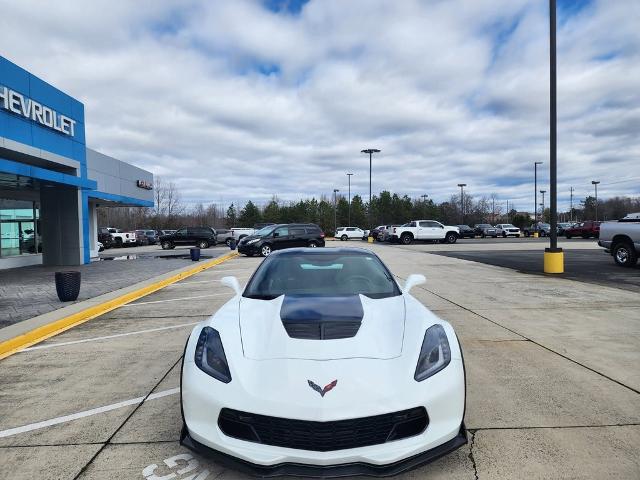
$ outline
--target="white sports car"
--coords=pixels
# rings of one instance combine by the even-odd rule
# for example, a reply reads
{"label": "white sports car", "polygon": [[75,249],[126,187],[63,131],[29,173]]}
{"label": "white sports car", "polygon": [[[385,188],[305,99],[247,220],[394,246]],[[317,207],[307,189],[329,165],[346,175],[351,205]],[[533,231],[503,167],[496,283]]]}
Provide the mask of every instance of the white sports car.
{"label": "white sports car", "polygon": [[262,476],[287,475],[333,477],[357,475],[389,476],[428,463],[468,442],[463,420],[465,411],[465,373],[461,349],[454,330],[408,293],[411,287],[426,281],[422,275],[409,276],[402,291],[385,265],[370,250],[350,248],[308,249],[296,248],[273,253],[262,262],[243,291],[234,276],[221,279],[237,294],[209,319],[194,328],[185,348],[181,377],[181,399],[183,419],[182,444],[221,463]]}

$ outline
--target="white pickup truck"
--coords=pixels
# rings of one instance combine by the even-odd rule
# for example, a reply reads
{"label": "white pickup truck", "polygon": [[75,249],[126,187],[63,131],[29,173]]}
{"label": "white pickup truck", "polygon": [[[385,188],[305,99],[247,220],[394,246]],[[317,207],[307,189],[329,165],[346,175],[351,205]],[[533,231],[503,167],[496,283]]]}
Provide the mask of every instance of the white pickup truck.
{"label": "white pickup truck", "polygon": [[456,243],[460,233],[458,227],[454,226],[447,226],[433,220],[414,220],[402,226],[393,228],[392,237],[392,241],[398,241],[403,244],[408,245],[417,240],[429,240],[433,241],[437,240],[443,243]]}
{"label": "white pickup truck", "polygon": [[617,221],[609,221],[600,224],[599,237],[598,245],[605,248],[606,252],[611,254],[618,265],[625,267],[631,267],[635,266],[640,255],[640,213],[633,213]]}
{"label": "white pickup truck", "polygon": [[136,246],[137,242],[136,233],[134,232],[124,232],[123,230],[111,227],[106,227],[111,235],[113,241],[113,245],[117,247],[132,246]]}

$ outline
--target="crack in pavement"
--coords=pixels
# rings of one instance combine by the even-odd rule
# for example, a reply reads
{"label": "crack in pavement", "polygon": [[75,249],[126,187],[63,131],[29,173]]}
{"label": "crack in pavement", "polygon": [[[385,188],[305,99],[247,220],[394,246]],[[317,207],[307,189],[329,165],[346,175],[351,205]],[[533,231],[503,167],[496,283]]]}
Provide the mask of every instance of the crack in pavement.
{"label": "crack in pavement", "polygon": [[471,462],[473,467],[475,480],[479,480],[477,465],[474,457],[473,450],[475,439],[475,431],[468,430],[471,435],[471,436],[468,458],[469,458]]}
{"label": "crack in pavement", "polygon": [[151,389],[148,393],[133,410],[123,421],[102,446],[89,460],[82,468],[74,478],[73,480],[78,480],[98,456],[103,452],[107,445],[111,444],[111,442],[116,435],[141,407],[145,402],[147,398],[151,395],[178,364],[183,359],[184,352],[171,366],[166,372]]}

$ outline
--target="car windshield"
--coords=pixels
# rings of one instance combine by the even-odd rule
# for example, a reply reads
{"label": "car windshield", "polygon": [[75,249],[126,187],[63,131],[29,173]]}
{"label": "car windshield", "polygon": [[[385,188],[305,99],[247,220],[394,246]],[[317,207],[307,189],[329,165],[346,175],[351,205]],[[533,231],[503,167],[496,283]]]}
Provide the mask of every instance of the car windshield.
{"label": "car windshield", "polygon": [[284,294],[291,295],[326,296],[347,296],[361,294],[371,298],[385,298],[400,295],[401,293],[392,275],[376,255],[366,252],[351,252],[321,253],[291,252],[270,256],[259,266],[242,295],[248,298],[268,300],[276,298]]}
{"label": "car windshield", "polygon": [[505,228],[517,228],[514,225],[510,224],[506,224],[501,227]]}

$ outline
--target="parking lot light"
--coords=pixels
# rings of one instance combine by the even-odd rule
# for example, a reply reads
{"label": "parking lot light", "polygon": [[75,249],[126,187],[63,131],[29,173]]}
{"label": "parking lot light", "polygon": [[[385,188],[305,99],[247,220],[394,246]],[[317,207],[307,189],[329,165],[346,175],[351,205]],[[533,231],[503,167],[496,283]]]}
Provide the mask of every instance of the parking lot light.
{"label": "parking lot light", "polygon": [[466,184],[461,183],[457,185],[459,186],[461,190],[461,224],[464,224],[464,187],[468,185]]}
{"label": "parking lot light", "polygon": [[599,185],[600,181],[595,181],[595,180],[591,182],[594,186],[595,190],[595,221],[599,220],[598,219],[598,183]]}
{"label": "parking lot light", "polygon": [[544,251],[543,270],[546,273],[564,273],[564,257],[562,249],[557,247],[557,74],[556,43],[556,0],[549,0],[549,41],[550,45],[549,52],[550,74],[550,172],[549,178],[550,182],[550,245]]}
{"label": "parking lot light", "polygon": [[334,196],[334,232],[337,231],[337,192],[341,191],[339,189],[335,189],[333,190]]}
{"label": "parking lot light", "polygon": [[536,223],[537,225],[538,219],[538,211],[537,192],[538,194],[537,185],[537,166],[542,164],[544,163],[540,161],[538,162],[534,162],[534,223]]}
{"label": "parking lot light", "polygon": [[544,222],[545,201],[545,196],[546,190],[540,190],[540,192],[542,195],[542,201],[540,205],[541,207],[541,221]]}
{"label": "parking lot light", "polygon": [[368,214],[369,230],[372,226],[371,214],[372,204],[372,153],[378,153],[382,150],[377,149],[373,149],[365,149],[361,150],[361,153],[369,154],[370,165],[369,172],[369,210]]}
{"label": "parking lot light", "polygon": [[351,173],[347,173],[348,179],[348,225],[351,226],[350,214],[351,212],[351,200],[350,189],[351,177],[355,174]]}

